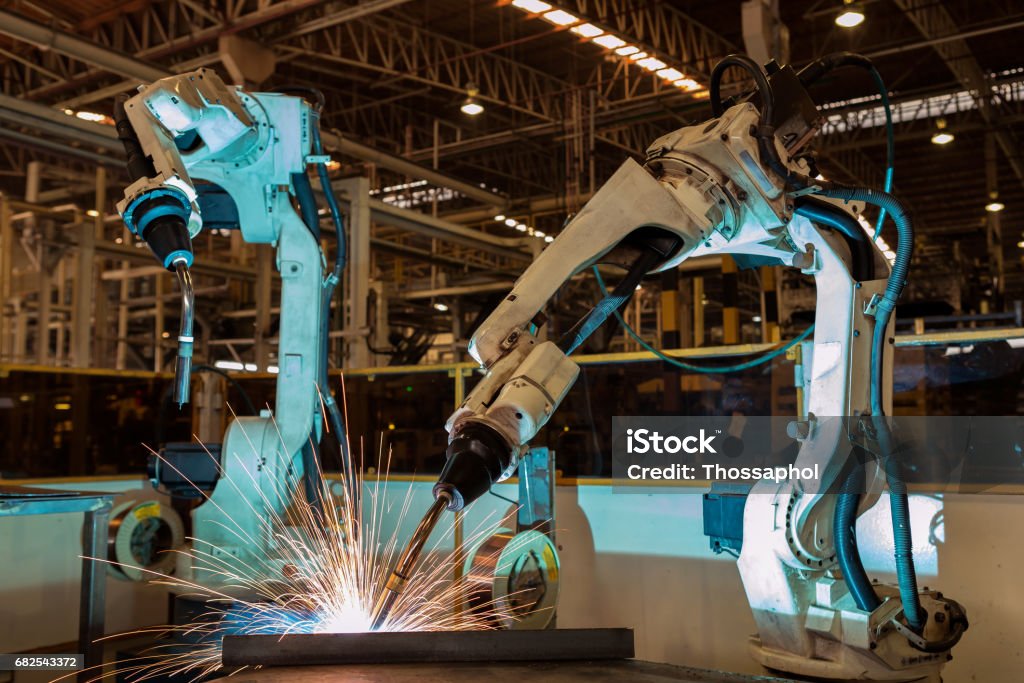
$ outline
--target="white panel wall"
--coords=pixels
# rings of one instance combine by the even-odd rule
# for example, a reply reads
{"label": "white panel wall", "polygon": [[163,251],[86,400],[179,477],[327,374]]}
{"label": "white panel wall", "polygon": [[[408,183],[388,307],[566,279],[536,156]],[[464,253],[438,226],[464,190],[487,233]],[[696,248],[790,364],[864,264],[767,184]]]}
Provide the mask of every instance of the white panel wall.
{"label": "white panel wall", "polygon": [[[639,658],[747,673],[761,672],[746,653],[746,638],[754,629],[733,559],[711,554],[702,531],[700,495],[690,494],[641,495],[613,494],[607,486],[560,487],[557,499],[557,523],[562,572],[558,625],[565,627],[627,626],[636,629]],[[1024,680],[1024,586],[1020,568],[1024,566],[1024,497],[960,495],[939,499],[916,497],[912,500],[913,530],[921,584],[938,588],[966,605],[972,625],[945,672],[945,683]],[[76,638],[80,517],[71,515],[0,520],[0,651],[13,652]],[[108,628],[116,630],[159,623],[166,617],[163,590],[110,580],[108,584]],[[860,540],[869,574],[891,580],[891,546],[887,500],[883,499],[860,523]],[[495,497],[486,495],[467,515],[467,533],[493,525],[511,506]],[[400,532],[407,538],[430,500],[429,484],[416,484]],[[411,485],[394,481],[385,490],[389,502],[385,527],[393,526]],[[496,487],[503,496],[515,497],[515,486]],[[99,489],[126,488],[125,482],[114,482]]]}
{"label": "white panel wall", "polygon": [[[78,640],[79,579],[81,568],[81,531],[83,514],[73,514],[0,517],[0,652],[11,653]],[[166,622],[166,590],[108,578],[106,620],[108,633]],[[141,479],[130,481],[123,480],[48,487],[119,492],[115,505],[126,499],[143,500],[157,497],[147,482]]]}

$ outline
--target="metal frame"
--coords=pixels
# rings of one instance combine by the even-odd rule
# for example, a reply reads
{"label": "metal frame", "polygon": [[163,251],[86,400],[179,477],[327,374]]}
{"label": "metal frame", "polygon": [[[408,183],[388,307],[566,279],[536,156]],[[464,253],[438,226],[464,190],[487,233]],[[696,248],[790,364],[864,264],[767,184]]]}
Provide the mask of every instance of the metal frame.
{"label": "metal frame", "polygon": [[78,674],[78,680],[83,682],[93,680],[97,675],[96,667],[102,665],[104,646],[99,640],[104,634],[106,583],[106,567],[91,558],[103,558],[106,552],[109,518],[114,494],[14,487],[0,484],[0,518],[30,515],[84,513],[82,541],[83,551],[79,614],[79,648],[84,657],[84,670]]}

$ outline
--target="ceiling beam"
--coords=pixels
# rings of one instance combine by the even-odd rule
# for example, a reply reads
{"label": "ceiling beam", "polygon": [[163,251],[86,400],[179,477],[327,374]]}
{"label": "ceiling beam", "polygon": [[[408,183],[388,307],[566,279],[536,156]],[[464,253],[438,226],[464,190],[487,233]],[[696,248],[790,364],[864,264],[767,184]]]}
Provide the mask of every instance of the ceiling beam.
{"label": "ceiling beam", "polygon": [[[957,39],[933,42],[931,46],[942,58],[953,75],[974,95],[980,112],[986,123],[992,130],[999,147],[1006,157],[1019,181],[1024,185],[1024,161],[1021,157],[1020,146],[1012,132],[1002,124],[999,112],[993,102],[991,84],[964,38]],[[927,40],[945,38],[959,33],[959,27],[943,3],[937,3],[932,0],[894,0],[896,4]]]}

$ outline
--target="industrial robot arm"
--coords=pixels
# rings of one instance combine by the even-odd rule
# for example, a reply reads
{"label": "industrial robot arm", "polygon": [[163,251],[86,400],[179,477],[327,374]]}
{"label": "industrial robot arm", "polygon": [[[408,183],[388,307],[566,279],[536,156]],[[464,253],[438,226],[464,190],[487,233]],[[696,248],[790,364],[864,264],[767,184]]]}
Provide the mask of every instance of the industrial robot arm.
{"label": "industrial robot arm", "polygon": [[[147,243],[164,267],[177,271],[183,295],[175,396],[179,405],[187,400],[192,340],[191,240],[203,226],[194,179],[201,179],[222,189],[232,199],[243,240],[276,246],[276,264],[281,277],[281,309],[277,350],[277,388],[273,415],[237,418],[228,428],[221,451],[221,477],[208,502],[195,509],[194,537],[220,552],[263,559],[273,555],[260,518],[263,505],[281,516],[289,503],[294,485],[314,470],[307,445],[319,438],[321,423],[318,390],[325,382],[325,309],[337,278],[326,273],[307,167],[324,160],[311,153],[319,124],[317,111],[304,99],[277,93],[254,93],[225,85],[213,70],[201,69],[143,85],[132,98],[119,104],[115,115],[119,136],[125,145],[132,182],[118,206],[127,227]],[[305,208],[300,216],[296,203]]]}
{"label": "industrial robot arm", "polygon": [[[864,59],[843,54],[837,59],[815,63],[815,73],[799,74],[772,64],[767,75],[747,58],[732,55],[721,64],[746,68],[758,85],[760,110],[744,99],[725,110],[718,101],[722,66],[716,67],[711,87],[717,118],[664,135],[648,148],[644,166],[627,160],[527,270],[471,340],[469,351],[487,371],[484,377],[445,424],[450,434],[447,461],[434,489],[433,521],[442,507],[459,511],[515,470],[519,454],[562,401],[580,371],[568,355],[628,297],[643,274],[671,268],[692,255],[735,253],[770,257],[815,277],[818,295],[808,407],[812,417],[882,416],[891,404],[891,313],[905,281],[913,240],[906,212],[888,194],[817,181],[799,153],[824,121],[803,86],[826,69]],[[882,478],[877,468],[867,472],[867,495],[848,495],[851,453],[843,444],[842,420],[811,420],[794,430],[801,442],[796,466],[818,465],[821,476],[812,488],[796,482],[759,483],[747,500],[739,569],[760,633],[751,646],[757,659],[773,669],[832,679],[922,680],[936,674],[966,626],[961,607],[933,592],[918,593],[911,571],[897,593],[862,585],[855,543],[847,542],[857,515],[877,502]],[[540,340],[531,330],[544,324],[540,309],[571,276],[598,262],[625,266],[628,274],[619,286],[558,343]],[[866,202],[878,204],[891,212],[901,235],[893,270],[855,220]],[[415,566],[415,554],[405,554],[378,606],[378,625]],[[920,618],[922,603],[928,613],[951,615],[924,623]],[[907,499],[890,478],[893,500]]]}

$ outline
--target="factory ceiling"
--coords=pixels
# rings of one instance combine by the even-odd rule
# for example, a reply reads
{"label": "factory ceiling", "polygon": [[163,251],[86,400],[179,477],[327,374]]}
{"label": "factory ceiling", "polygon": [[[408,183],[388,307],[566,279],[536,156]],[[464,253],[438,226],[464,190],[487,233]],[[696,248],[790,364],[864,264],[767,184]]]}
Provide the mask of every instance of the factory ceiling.
{"label": "factory ceiling", "polygon": [[[121,62],[78,53],[78,47],[27,38],[0,21],[0,73],[5,94],[60,110],[107,115],[115,95],[131,90],[144,73],[179,71],[206,66],[229,72],[233,54],[252,57],[241,61],[258,88],[317,87],[326,94],[323,129],[433,169],[508,199],[503,211],[530,219],[537,229],[552,233],[628,155],[639,157],[648,143],[667,131],[708,118],[707,75],[718,57],[745,49],[739,1],[563,0],[549,3],[575,20],[561,25],[530,12],[531,3],[488,0],[366,0],[359,2],[236,0],[63,0],[57,1],[3,0],[0,9],[124,58]],[[824,53],[850,49],[874,58],[897,108],[897,158],[895,190],[914,210],[922,237],[920,256],[934,274],[968,266],[974,277],[990,278],[996,254],[1003,254],[1006,293],[1024,290],[1020,242],[1024,228],[1024,65],[1019,47],[1024,11],[1013,0],[879,0],[863,3],[866,21],[854,29],[840,28],[834,20],[841,3],[830,0],[779,0],[780,21],[788,29],[790,61],[797,67]],[[884,172],[885,136],[872,113],[879,107],[871,80],[857,72],[821,83],[814,93],[819,103],[830,103],[830,122],[818,143],[821,171],[840,180],[880,186]],[[96,165],[96,153],[109,158],[114,175],[117,153],[80,141],[53,143],[54,136],[7,117],[0,145],[0,187],[20,195],[27,160],[60,161],[69,178]],[[481,230],[514,237],[516,229],[491,220],[496,210],[450,189],[410,181],[409,177],[378,164],[371,172],[378,198],[407,207],[430,210]],[[637,65],[636,52],[645,52],[653,67],[678,70],[677,84]],[[615,39],[598,44],[582,26],[587,25],[638,50],[620,57]],[[340,155],[339,175],[363,171],[367,160]],[[931,143],[941,119],[955,140],[945,146]],[[984,209],[994,191],[1005,208],[995,218]],[[987,225],[998,219],[1002,245],[986,237]],[[484,109],[473,117],[462,112],[469,98]],[[273,59],[267,78],[250,65]],[[408,244],[404,258],[414,258],[417,244]],[[401,232],[397,228],[374,237],[385,240]]]}

